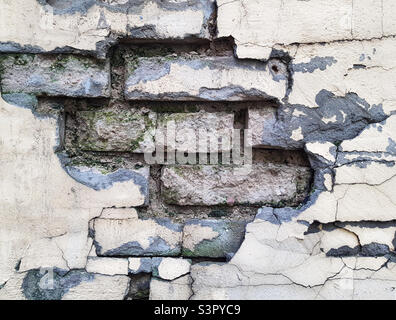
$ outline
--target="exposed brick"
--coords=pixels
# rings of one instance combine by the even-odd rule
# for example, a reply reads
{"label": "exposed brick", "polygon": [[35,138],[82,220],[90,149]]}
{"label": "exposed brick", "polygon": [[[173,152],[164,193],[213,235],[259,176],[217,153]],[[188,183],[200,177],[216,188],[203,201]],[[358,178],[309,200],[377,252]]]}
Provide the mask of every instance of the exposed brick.
{"label": "exposed brick", "polygon": [[[165,147],[171,151],[175,150],[179,152],[198,152],[202,153],[228,151],[231,149],[231,145],[233,129],[234,117],[233,113],[221,112],[216,112],[210,113],[201,112],[197,113],[184,113],[160,114],[158,118],[158,125],[156,135],[156,145]],[[174,126],[176,132],[175,139],[167,139],[168,135],[167,132]],[[211,141],[213,141],[213,148],[209,148]]]}
{"label": "exposed brick", "polygon": [[164,168],[162,174],[162,194],[166,202],[170,204],[187,205],[205,205],[262,204],[278,206],[286,204],[293,206],[298,205],[307,195],[310,183],[311,175],[310,169],[306,167],[284,165],[280,164],[253,164],[250,169],[248,167],[240,168],[229,166],[214,165],[180,166],[169,166]]}
{"label": "exposed brick", "polygon": [[248,145],[255,147],[260,147],[271,146],[270,139],[271,141],[271,136],[276,135],[276,126],[275,128],[276,120],[276,108],[272,107],[265,107],[261,108],[253,108],[248,110],[248,117],[247,126],[250,131],[252,139],[251,142],[247,141]]}
{"label": "exposed brick", "polygon": [[109,63],[104,61],[98,61],[94,59],[86,57],[69,55],[59,55],[55,56],[18,54],[14,55],[4,55],[0,60],[1,82],[2,93],[30,93],[40,95],[77,97],[109,97],[109,92],[110,76]]}
{"label": "exposed brick", "polygon": [[146,99],[155,100],[208,100],[215,101],[264,99],[273,98],[282,99],[286,93],[286,76],[275,75],[272,69],[268,68],[265,63],[257,61],[244,61],[238,60],[233,57],[210,57],[193,55],[177,57],[173,56],[157,57],[144,57],[134,58],[132,67],[128,68],[127,78],[125,88],[125,97],[130,100]]}
{"label": "exposed brick", "polygon": [[81,150],[94,151],[126,151],[138,153],[154,151],[154,139],[156,123],[156,113],[145,110],[130,109],[122,111],[111,110],[103,111],[83,111],[77,112],[75,120],[75,146]]}
{"label": "exposed brick", "polygon": [[244,222],[217,220],[203,220],[193,219],[186,222],[183,231],[183,248],[182,252],[183,256],[194,257],[226,258],[230,258],[239,248],[244,238],[246,222]]}

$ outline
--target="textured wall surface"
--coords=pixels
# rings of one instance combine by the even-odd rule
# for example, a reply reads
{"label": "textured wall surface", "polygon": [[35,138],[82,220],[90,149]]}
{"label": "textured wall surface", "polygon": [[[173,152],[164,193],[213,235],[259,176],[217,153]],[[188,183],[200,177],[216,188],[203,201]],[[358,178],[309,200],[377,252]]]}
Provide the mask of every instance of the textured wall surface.
{"label": "textured wall surface", "polygon": [[[396,47],[396,2],[392,0],[234,0],[164,0],[0,0],[0,299],[396,299]],[[162,160],[160,150],[167,151]]]}

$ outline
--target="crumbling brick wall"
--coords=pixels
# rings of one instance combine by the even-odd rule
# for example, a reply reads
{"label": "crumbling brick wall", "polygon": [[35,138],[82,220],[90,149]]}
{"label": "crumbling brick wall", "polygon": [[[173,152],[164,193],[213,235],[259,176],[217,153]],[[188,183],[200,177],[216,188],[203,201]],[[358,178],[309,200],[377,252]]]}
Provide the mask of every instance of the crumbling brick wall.
{"label": "crumbling brick wall", "polygon": [[395,196],[393,190],[395,172],[394,75],[395,26],[391,17],[396,7],[391,1],[367,1],[337,0],[335,4],[320,0],[302,1],[205,0],[179,1],[83,0],[79,1],[35,0],[0,1],[0,23],[7,27],[0,30],[0,115],[1,181],[0,204],[1,226],[0,299],[165,299],[394,298],[389,290],[394,284]]}

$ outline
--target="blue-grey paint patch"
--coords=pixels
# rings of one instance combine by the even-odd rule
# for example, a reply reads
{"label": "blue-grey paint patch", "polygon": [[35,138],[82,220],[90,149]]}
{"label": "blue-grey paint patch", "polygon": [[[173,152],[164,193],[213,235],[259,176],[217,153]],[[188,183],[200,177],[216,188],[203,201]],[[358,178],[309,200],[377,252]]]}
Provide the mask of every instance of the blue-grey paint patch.
{"label": "blue-grey paint patch", "polygon": [[204,88],[200,88],[199,93],[199,98],[210,101],[224,101],[232,99],[238,98],[242,100],[247,99],[259,100],[262,99],[266,100],[267,99],[274,99],[268,93],[255,89],[245,89],[239,86],[228,86],[230,87],[219,88],[221,89]]}
{"label": "blue-grey paint patch", "polygon": [[359,56],[359,61],[364,61],[365,59],[365,54],[361,54],[360,58]]}
{"label": "blue-grey paint patch", "polygon": [[172,220],[168,218],[157,218],[159,219],[155,219],[155,222],[160,225],[169,229],[176,232],[182,232],[183,226],[180,224],[172,222]]}
{"label": "blue-grey paint patch", "polygon": [[388,145],[386,149],[387,152],[391,154],[396,155],[396,143],[393,139],[389,137],[388,140]]}
{"label": "blue-grey paint patch", "polygon": [[355,69],[365,69],[366,67],[366,65],[360,64],[354,64],[353,67]]}
{"label": "blue-grey paint patch", "polygon": [[5,53],[11,53],[15,52],[20,53],[40,53],[45,51],[44,49],[38,46],[24,45],[20,45],[20,44],[13,42],[9,41],[7,42],[0,42],[0,52]]}
{"label": "blue-grey paint patch", "polygon": [[[330,191],[325,184],[326,180],[324,175],[328,174],[332,177],[332,181],[331,181],[333,184],[333,180],[334,174],[332,169],[328,167],[324,167],[318,164],[319,165],[313,165],[314,168],[315,166],[314,175],[313,188],[316,190]],[[320,162],[315,162],[318,163]]]}
{"label": "blue-grey paint patch", "polygon": [[387,245],[374,242],[373,243],[367,244],[362,246],[360,254],[361,256],[372,257],[384,256],[390,253],[390,250],[388,245]]}
{"label": "blue-grey paint patch", "polygon": [[43,5],[45,10],[48,11],[52,10],[55,15],[62,15],[67,14],[71,15],[77,13],[86,14],[89,9],[98,2],[95,0],[36,0],[39,4]]}
{"label": "blue-grey paint patch", "polygon": [[100,17],[98,23],[97,28],[104,29],[106,29],[110,27],[107,22],[106,19],[105,15],[103,11],[100,12]]}
{"label": "blue-grey paint patch", "polygon": [[300,212],[301,211],[294,208],[287,207],[283,208],[276,208],[264,207],[259,209],[258,213],[255,218],[262,220],[267,221],[273,224],[280,225],[283,223],[292,221],[293,218],[298,216]]}
{"label": "blue-grey paint patch", "polygon": [[[363,99],[353,93],[349,93],[344,96],[336,96],[332,93],[326,90],[321,90],[316,97],[316,102],[319,108],[310,108],[300,105],[281,105],[277,112],[277,120],[274,124],[270,126],[270,130],[267,135],[263,135],[262,142],[263,145],[280,147],[290,149],[299,149],[304,147],[305,143],[310,142],[324,141],[333,143],[337,145],[344,140],[351,139],[355,137],[371,123],[377,123],[383,121],[388,117],[384,112],[381,105],[370,105]],[[292,132],[301,128],[303,139],[299,141],[292,140]],[[335,119],[334,121],[327,123],[322,119]],[[292,114],[297,111],[302,114],[297,117]]]}
{"label": "blue-grey paint patch", "polygon": [[152,260],[152,275],[155,277],[159,277],[159,273],[158,268],[161,263],[163,259],[164,258],[158,257],[153,257]]}
{"label": "blue-grey paint patch", "polygon": [[344,246],[337,248],[333,248],[326,252],[326,256],[333,257],[344,257],[355,256],[359,254],[361,249],[359,246],[352,248],[348,246]]}
{"label": "blue-grey paint patch", "polygon": [[17,271],[19,271],[22,260],[23,259],[19,259],[15,266],[14,270],[15,268],[15,271],[19,272]]}
{"label": "blue-grey paint patch", "polygon": [[292,68],[293,72],[312,73],[316,70],[320,70],[322,71],[326,70],[326,68],[331,66],[336,63],[337,63],[337,60],[333,57],[327,56],[329,57],[318,57],[318,56],[313,58],[307,63],[292,64]]}
{"label": "blue-grey paint patch", "polygon": [[133,274],[146,273],[151,273],[152,271],[152,258],[146,257],[142,257],[144,258],[140,258],[140,265],[137,271],[129,269],[129,273]]}
{"label": "blue-grey paint patch", "polygon": [[39,270],[34,269],[27,272],[21,287],[24,295],[28,300],[59,300],[72,288],[77,286],[82,282],[95,280],[95,275],[82,270],[73,270],[66,272],[58,269],[54,269],[53,274],[53,285],[52,289],[44,289],[41,283],[45,283],[45,278],[50,276],[44,272],[42,274]]}
{"label": "blue-grey paint patch", "polygon": [[309,225],[311,224],[307,221],[303,220],[297,220],[297,224],[298,223],[307,227],[311,226]]}
{"label": "blue-grey paint patch", "polygon": [[10,104],[20,107],[32,110],[33,111],[37,108],[38,104],[38,100],[37,100],[36,96],[22,93],[13,93],[9,94],[3,94],[2,96],[3,100]]}
{"label": "blue-grey paint patch", "polygon": [[214,220],[207,220],[191,219],[186,222],[186,225],[199,225],[203,227],[209,227],[219,234],[216,238],[209,240],[204,240],[197,244],[196,245],[193,250],[183,248],[182,255],[188,257],[224,258],[231,254],[235,254],[244,240],[246,222],[238,221]]}
{"label": "blue-grey paint patch", "polygon": [[[280,208],[264,207],[259,209],[256,218],[262,220],[267,221],[273,224],[280,225],[283,223],[292,221],[293,218],[298,218],[299,214],[315,204],[319,196],[324,190],[322,189],[318,189],[314,188],[312,193],[303,202],[298,208],[294,208],[290,207]],[[307,223],[303,221],[297,219],[297,222],[306,225]],[[317,178],[315,176],[315,181]]]}
{"label": "blue-grey paint patch", "polygon": [[125,95],[128,100],[145,100],[143,99],[152,100],[186,100],[219,101],[240,100],[277,100],[277,99],[262,91],[254,89],[247,90],[239,86],[231,86],[218,89],[200,88],[199,93],[196,95],[183,91],[177,92],[167,92],[159,94],[152,94],[138,90],[128,91],[127,87],[125,90]]}
{"label": "blue-grey paint patch", "polygon": [[274,214],[274,208],[270,207],[264,207],[259,209],[257,214],[256,215],[255,219],[257,219],[269,222],[273,224],[280,224],[275,215]]}
{"label": "blue-grey paint patch", "polygon": [[267,71],[267,63],[261,61],[255,60],[251,60],[247,59],[245,60],[237,59],[233,57],[222,57],[210,58],[201,57],[192,59],[184,58],[180,58],[175,61],[176,64],[188,66],[194,70],[201,70],[205,68],[209,68],[211,70],[221,70],[242,69],[254,71],[259,72],[263,72]]}
{"label": "blue-grey paint patch", "polygon": [[128,35],[130,38],[141,39],[159,39],[160,37],[158,33],[157,34],[157,29],[155,25],[143,25],[145,26],[137,27],[132,27],[128,26]]}
{"label": "blue-grey paint patch", "polygon": [[367,168],[369,164],[376,163],[382,164],[388,167],[394,167],[395,165],[395,161],[391,161],[379,160],[375,161],[368,159],[370,160],[360,159],[355,159],[354,161],[339,165],[339,167],[343,166],[352,167]]}
{"label": "blue-grey paint patch", "polygon": [[349,167],[358,167],[362,169],[368,168],[367,167],[370,162],[371,161],[355,161],[355,162],[347,164],[346,166]]}
{"label": "blue-grey paint patch", "polygon": [[202,262],[194,264],[197,266],[206,267],[213,265],[221,266],[227,264],[223,262],[219,262],[205,261],[207,262]]}
{"label": "blue-grey paint patch", "polygon": [[[364,161],[370,161],[382,163],[385,163],[390,166],[393,166],[395,162],[391,159],[393,159],[393,155],[389,153],[377,152],[361,152],[357,151],[353,152],[345,152],[339,151],[337,155],[337,166],[339,166],[352,163]],[[389,160],[385,159],[389,157]]]}
{"label": "blue-grey paint patch", "polygon": [[124,244],[117,248],[112,249],[105,252],[99,251],[96,247],[98,256],[176,256],[180,254],[181,250],[180,244],[172,248],[166,241],[159,237],[150,237],[149,240],[150,244],[148,248],[144,249],[137,241],[128,242]]}
{"label": "blue-grey paint patch", "polygon": [[321,223],[316,221],[309,225],[309,226],[307,230],[304,234],[305,235],[316,233],[324,231],[330,232],[340,228],[333,223],[321,224]]}
{"label": "blue-grey paint patch", "polygon": [[306,235],[318,233],[322,231],[320,228],[321,224],[318,222],[314,222],[310,224],[308,224],[308,228],[307,229],[304,233],[304,235]]}
{"label": "blue-grey paint patch", "polygon": [[128,78],[126,83],[126,87],[132,86],[137,84],[141,82],[145,83],[148,81],[154,81],[159,79],[169,74],[170,70],[170,62],[166,61],[158,64],[158,61],[149,60],[145,60],[143,64],[139,64],[139,65]]}
{"label": "blue-grey paint patch", "polygon": [[66,166],[65,169],[68,174],[75,180],[97,191],[111,188],[114,183],[120,182],[124,182],[128,181],[133,180],[136,185],[139,185],[141,193],[145,196],[147,196],[148,190],[148,183],[147,179],[138,172],[125,169],[119,169],[112,173],[106,174],[102,174],[92,169],[83,169],[78,167]]}
{"label": "blue-grey paint patch", "polygon": [[396,227],[396,220],[392,220],[394,221],[388,221],[384,222],[380,221],[369,221],[349,222],[335,222],[336,226],[343,228],[345,228],[349,226],[363,228],[376,228],[385,229],[393,227]]}

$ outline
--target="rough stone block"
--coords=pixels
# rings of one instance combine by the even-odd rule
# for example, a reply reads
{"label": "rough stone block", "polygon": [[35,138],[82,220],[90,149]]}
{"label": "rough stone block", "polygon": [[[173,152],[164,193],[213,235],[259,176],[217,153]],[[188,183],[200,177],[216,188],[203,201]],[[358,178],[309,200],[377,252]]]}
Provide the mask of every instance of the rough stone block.
{"label": "rough stone block", "polygon": [[168,166],[163,169],[161,180],[163,184],[162,193],[165,201],[170,204],[185,205],[199,205],[270,204],[276,206],[283,204],[294,206],[298,205],[307,195],[309,190],[311,175],[310,169],[306,167],[277,164],[254,164],[249,167],[241,168],[230,166],[215,165],[179,166]]}
{"label": "rough stone block", "polygon": [[[156,133],[156,145],[160,147],[166,147],[168,151],[187,152],[196,152],[203,153],[229,151],[231,147],[234,119],[233,113],[222,112],[204,113],[200,112],[198,113],[184,113],[162,114],[158,115],[158,125]],[[168,132],[173,130],[175,133],[174,138]],[[211,141],[213,141],[213,146],[211,149]]]}
{"label": "rough stone block", "polygon": [[270,137],[274,135],[276,128],[275,126],[276,122],[276,108],[272,107],[265,107],[261,108],[253,108],[248,110],[248,118],[247,125],[252,137],[251,141],[247,141],[248,145],[256,148],[268,146],[265,142],[270,140]]}
{"label": "rough stone block", "polygon": [[96,248],[97,256],[174,256],[180,254],[181,250],[182,229],[181,225],[173,223],[167,219],[139,219],[136,215],[135,219],[105,219],[99,218],[94,220],[93,229],[94,227],[94,241]]}
{"label": "rough stone block", "polygon": [[120,111],[82,111],[77,113],[75,121],[76,139],[76,147],[82,150],[95,151],[119,151],[141,153],[154,151],[154,139],[156,123],[156,114],[146,110],[132,110]]}
{"label": "rough stone block", "polygon": [[1,83],[3,93],[23,93],[54,96],[83,97],[109,97],[110,73],[109,62],[99,61],[86,57],[67,55],[50,56],[38,55],[17,54],[15,55],[6,55],[0,59]]}
{"label": "rough stone block", "polygon": [[125,97],[130,100],[146,99],[151,100],[199,100],[222,101],[259,100],[272,98],[281,99],[286,95],[286,75],[277,74],[263,62],[253,61],[241,61],[231,57],[181,57],[167,56],[165,57],[139,57],[134,59],[134,67],[128,68],[125,89]]}
{"label": "rough stone block", "polygon": [[175,258],[159,258],[157,257],[152,259],[153,261],[153,276],[158,277],[165,280],[173,280],[182,276],[190,272],[191,260],[187,259]]}
{"label": "rough stone block", "polygon": [[182,252],[183,256],[194,257],[219,258],[231,258],[239,248],[244,238],[246,222],[244,222],[217,220],[202,220],[194,219],[188,221],[184,227],[183,232],[183,248]]}

